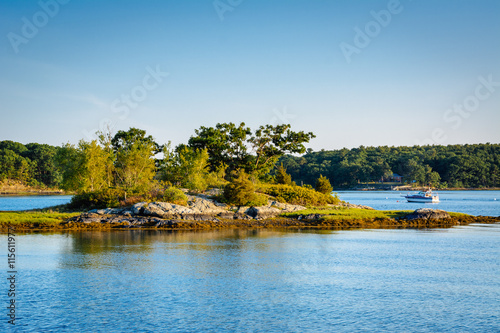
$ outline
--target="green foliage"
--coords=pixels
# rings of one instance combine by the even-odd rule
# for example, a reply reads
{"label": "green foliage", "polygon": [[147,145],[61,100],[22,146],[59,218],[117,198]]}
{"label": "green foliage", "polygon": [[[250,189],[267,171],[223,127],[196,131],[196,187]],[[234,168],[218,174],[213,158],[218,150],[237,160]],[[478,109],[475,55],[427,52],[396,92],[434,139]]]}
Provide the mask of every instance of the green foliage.
{"label": "green foliage", "polygon": [[86,192],[73,196],[69,204],[69,208],[76,209],[89,209],[96,208],[119,207],[120,200],[124,199],[125,195],[124,190],[107,188],[98,191],[90,192]]}
{"label": "green foliage", "polygon": [[174,187],[170,187],[161,192],[155,197],[159,200],[172,203],[186,206],[188,198],[187,197],[182,190],[178,189]]}
{"label": "green foliage", "polygon": [[286,171],[286,168],[284,168],[282,162],[278,168],[277,167],[275,178],[275,182],[278,184],[290,185],[294,185],[296,184],[292,182],[291,174],[290,176]]}
{"label": "green foliage", "polygon": [[273,185],[265,184],[260,186],[259,191],[271,196],[284,199],[287,203],[303,205],[309,205],[316,206],[330,204],[338,204],[340,201],[337,196],[333,196],[329,194],[324,194],[311,189],[299,186],[281,185]]}
{"label": "green foliage", "polygon": [[[146,132],[147,131],[135,128],[131,128],[127,131],[120,130],[110,139],[110,143],[113,148],[115,152],[132,149],[137,146],[143,146],[150,147],[155,154],[161,152],[162,147],[155,142],[154,138],[150,135],[146,137]],[[101,136],[103,135],[101,132]]]}
{"label": "green foliage", "polygon": [[164,158],[160,163],[160,168],[159,179],[163,180],[188,189],[192,191],[201,192],[205,191],[209,187],[221,187],[227,183],[224,179],[226,166],[222,165],[216,168],[211,173],[208,165],[209,157],[207,149],[197,150],[184,145],[178,146],[175,152],[169,151],[169,145],[165,145]]}
{"label": "green foliage", "polygon": [[316,191],[317,191],[324,194],[328,194],[332,192],[333,188],[330,183],[329,179],[327,177],[320,175],[320,176],[317,180],[315,186]]}
{"label": "green foliage", "polygon": [[291,125],[287,124],[273,126],[269,125],[261,126],[256,130],[254,135],[248,141],[252,149],[256,156],[252,161],[251,172],[255,173],[261,177],[269,172],[275,165],[280,157],[287,153],[291,154],[296,153],[304,153],[306,149],[303,143],[306,143],[316,136],[312,132],[306,133],[302,131],[298,132],[290,131]]}
{"label": "green foliage", "polygon": [[384,146],[378,147],[363,147],[330,151],[309,152],[301,157],[287,155],[279,159],[295,181],[314,185],[316,180],[321,175],[325,175],[332,183],[333,187],[351,187],[363,182],[379,182],[382,178],[387,179],[395,172],[403,177],[403,183],[421,185],[425,186],[430,184],[440,187],[445,183],[451,187],[500,187],[500,144],[488,144],[435,146],[391,147]]}
{"label": "green foliage", "polygon": [[238,177],[235,178],[226,185],[224,189],[223,196],[226,202],[232,204],[239,206],[259,206],[267,204],[267,197],[264,196],[255,192],[255,187],[249,177],[244,171],[240,171]]}
{"label": "green foliage", "polygon": [[146,143],[138,141],[131,144],[125,149],[119,149],[117,152],[115,165],[117,181],[117,185],[121,187],[128,192],[133,193],[146,193],[151,187],[153,178],[156,172],[155,161],[153,158],[153,145],[150,143]]}
{"label": "green foliage", "polygon": [[[213,172],[222,165],[227,166],[229,172],[236,170],[245,170],[245,172],[254,174],[263,179],[272,169],[275,165],[279,157],[287,153],[301,153],[305,152],[304,144],[314,137],[313,133],[296,132],[290,131],[290,125],[271,125],[261,126],[257,129],[252,137],[248,138],[252,131],[242,123],[237,127],[234,123],[220,123],[213,127],[202,127],[198,130],[195,130],[196,136],[191,137],[188,143],[189,147],[198,150],[206,149],[209,156],[209,166]],[[251,152],[247,151],[247,146],[251,148]]]}

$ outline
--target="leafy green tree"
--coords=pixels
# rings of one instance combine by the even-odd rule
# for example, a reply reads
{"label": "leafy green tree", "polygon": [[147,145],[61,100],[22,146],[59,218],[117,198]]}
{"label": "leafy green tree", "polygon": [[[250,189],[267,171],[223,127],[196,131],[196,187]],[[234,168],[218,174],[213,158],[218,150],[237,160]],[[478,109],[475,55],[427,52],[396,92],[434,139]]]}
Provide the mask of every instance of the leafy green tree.
{"label": "leafy green tree", "polygon": [[116,154],[115,171],[116,169],[117,184],[127,192],[139,194],[146,192],[151,187],[153,178],[156,170],[155,161],[153,157],[155,146],[149,142],[137,141],[132,143],[123,149],[118,149]]}
{"label": "leafy green tree", "polygon": [[321,176],[317,179],[315,188],[316,190],[317,191],[324,194],[329,194],[333,191],[333,187],[332,187],[330,182],[328,178],[324,176],[320,175]]}
{"label": "leafy green tree", "polygon": [[191,137],[188,142],[188,146],[198,151],[206,149],[209,156],[209,166],[212,172],[223,165],[228,166],[230,170],[234,170],[245,164],[248,158],[247,148],[245,143],[248,137],[251,133],[250,129],[243,122],[238,126],[232,123],[219,123],[214,127],[201,127],[195,131],[196,135]]}
{"label": "leafy green tree", "polygon": [[104,188],[108,188],[110,183],[108,171],[112,167],[113,163],[112,152],[106,150],[104,147],[100,146],[96,140],[92,140],[91,142],[86,142],[82,140],[79,144],[79,150],[82,152],[83,158],[81,178],[81,188],[85,191],[96,191]]}
{"label": "leafy green tree", "polygon": [[[154,138],[150,135],[146,137],[146,132],[147,131],[135,128],[131,128],[127,131],[123,131],[121,130],[116,133],[110,141],[112,146],[116,152],[125,150],[134,149],[141,145],[145,147],[150,146],[154,155],[162,151],[162,147],[155,142]],[[103,137],[104,141],[108,139]],[[101,134],[101,136],[105,136],[105,134]]]}
{"label": "leafy green tree", "polygon": [[275,182],[278,184],[291,185],[295,185],[294,181],[293,183],[292,180],[291,175],[288,174],[285,167],[284,167],[282,163],[281,163],[279,167],[277,168],[275,178]]}
{"label": "leafy green tree", "polygon": [[60,184],[61,188],[67,191],[81,191],[84,186],[83,183],[82,173],[84,173],[84,155],[82,151],[78,149],[73,145],[67,143],[58,149],[55,159],[57,168],[62,176],[62,180]]}
{"label": "leafy green tree", "polygon": [[[194,132],[197,134],[189,139],[188,146],[196,150],[207,149],[209,156],[209,167],[213,171],[222,165],[226,165],[229,173],[240,168],[248,173],[255,174],[259,177],[262,178],[272,170],[278,159],[286,153],[305,153],[304,143],[308,142],[311,138],[315,137],[312,133],[298,132],[294,132],[290,130],[290,125],[273,125],[260,126],[250,138],[251,130],[242,123],[238,126],[232,123],[220,123],[213,127],[202,127]],[[247,146],[251,148],[251,152],[247,151]]]}
{"label": "leafy green tree", "polygon": [[312,132],[306,133],[302,131],[296,132],[290,130],[291,126],[287,124],[273,126],[271,125],[260,126],[252,137],[248,141],[256,155],[252,162],[251,171],[256,173],[261,176],[269,172],[277,162],[280,157],[287,153],[291,154],[296,153],[305,153],[306,149],[303,144],[316,136]]}
{"label": "leafy green tree", "polygon": [[58,168],[57,169],[55,158],[57,152],[57,148],[53,146],[46,144],[30,143],[26,145],[27,150],[21,155],[37,163],[36,164],[34,172],[34,176],[36,180],[50,187],[54,186],[58,186],[61,180]]}

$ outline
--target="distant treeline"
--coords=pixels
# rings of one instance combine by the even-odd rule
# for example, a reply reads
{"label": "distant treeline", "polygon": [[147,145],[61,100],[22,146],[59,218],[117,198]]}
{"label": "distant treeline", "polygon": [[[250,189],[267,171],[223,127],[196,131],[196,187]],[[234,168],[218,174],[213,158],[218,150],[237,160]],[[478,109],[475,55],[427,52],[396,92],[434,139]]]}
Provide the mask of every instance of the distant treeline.
{"label": "distant treeline", "polygon": [[500,144],[485,144],[436,146],[390,147],[363,147],[330,151],[323,150],[316,152],[310,150],[304,155],[300,157],[288,155],[282,157],[280,161],[296,183],[313,184],[320,175],[326,176],[334,187],[341,188],[349,188],[359,183],[387,181],[393,180],[393,173],[402,176],[402,183],[421,185],[431,185],[439,187],[500,187]]}
{"label": "distant treeline", "polygon": [[[346,188],[354,186],[359,183],[387,181],[393,180],[393,173],[402,176],[402,184],[431,185],[439,187],[500,187],[500,144],[488,144],[436,146],[391,147],[362,147],[357,148],[314,152],[310,150],[300,157],[289,155],[282,156],[276,165],[282,164],[295,182],[313,185],[321,175],[326,176],[335,188]],[[95,147],[87,143],[75,148],[67,145],[59,147],[36,143],[23,144],[11,141],[0,141],[0,181],[6,179],[17,180],[32,186],[68,188],[68,162],[77,162],[77,156],[71,154],[80,150],[90,154]],[[205,168],[210,169],[213,163],[203,163]],[[79,171],[78,174],[81,178],[85,175]],[[141,132],[143,139],[146,134]],[[121,134],[133,133],[129,131]],[[220,142],[219,138],[214,142]],[[150,154],[144,154],[149,158]],[[203,137],[200,135],[193,138]]]}
{"label": "distant treeline", "polygon": [[46,144],[30,143],[25,145],[21,143],[10,141],[0,141],[0,181],[7,179],[19,181],[27,185],[38,187],[58,187],[62,179],[61,175],[57,168],[55,159],[57,151],[61,148]]}

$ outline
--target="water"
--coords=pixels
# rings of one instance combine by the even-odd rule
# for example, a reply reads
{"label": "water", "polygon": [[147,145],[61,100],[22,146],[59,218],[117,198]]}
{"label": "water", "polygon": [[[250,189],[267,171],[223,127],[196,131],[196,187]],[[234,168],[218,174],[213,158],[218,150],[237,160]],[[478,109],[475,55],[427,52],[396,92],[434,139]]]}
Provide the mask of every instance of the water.
{"label": "water", "polygon": [[428,208],[441,209],[447,211],[464,213],[477,216],[481,215],[486,216],[500,216],[500,191],[438,191],[440,203],[408,203],[406,199],[401,196],[409,194],[408,192],[394,191],[338,191],[339,199],[355,204],[359,204],[366,205],[378,210],[413,210],[424,207]]}
{"label": "water", "polygon": [[[16,236],[17,264],[17,330],[21,332],[327,332],[376,332],[387,331],[410,332],[500,332],[500,224],[463,226],[447,229],[417,230],[377,230],[290,232],[267,230],[229,230],[205,232],[128,231],[104,232],[79,232],[60,234],[25,234]],[[0,249],[7,249],[6,235],[0,235]],[[0,331],[6,331],[7,319],[3,314],[0,324]],[[7,305],[7,293],[2,292],[0,298],[2,307]],[[8,288],[6,279],[2,278],[4,291]]]}
{"label": "water", "polygon": [[72,196],[68,195],[45,195],[41,196],[31,195],[29,196],[0,196],[0,211],[11,211],[24,210],[39,209],[59,205],[65,204],[70,202]]}

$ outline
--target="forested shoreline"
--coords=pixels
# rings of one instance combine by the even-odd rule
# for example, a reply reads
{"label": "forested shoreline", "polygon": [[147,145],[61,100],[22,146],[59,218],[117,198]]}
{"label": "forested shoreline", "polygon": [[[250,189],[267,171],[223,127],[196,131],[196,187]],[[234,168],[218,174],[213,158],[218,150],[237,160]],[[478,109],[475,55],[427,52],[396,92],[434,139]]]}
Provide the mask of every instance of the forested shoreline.
{"label": "forested shoreline", "polygon": [[355,186],[359,183],[374,183],[392,180],[394,173],[402,177],[401,184],[408,184],[416,186],[431,186],[439,188],[495,188],[500,187],[500,144],[472,144],[439,146],[363,147],[328,151],[324,150],[314,152],[310,150],[304,155],[298,157],[289,155],[283,156],[280,161],[294,181],[309,184],[313,184],[316,178],[322,175],[327,177],[335,188],[350,188]]}
{"label": "forested shoreline", "polygon": [[[311,133],[291,132],[288,127],[262,127],[253,134],[244,124],[218,124],[218,128],[201,127],[188,142],[172,149],[169,144],[160,145],[142,130],[119,131],[115,136],[101,134],[100,139],[89,142],[81,141],[77,146],[68,144],[59,146],[36,143],[23,144],[6,140],[0,142],[0,182],[14,181],[26,186],[85,192],[120,186],[137,193],[148,188],[153,179],[202,191],[211,186],[224,185],[231,173],[241,170],[265,183],[291,183],[314,186],[319,178],[326,177],[335,188],[350,188],[359,183],[374,183],[392,180],[394,174],[402,177],[401,184],[442,188],[489,188],[500,187],[500,144],[483,144],[438,146],[362,147],[336,150],[306,151],[303,145],[315,136]],[[291,175],[291,180],[280,181],[284,173]],[[246,151],[246,146],[253,146],[251,151]],[[298,157],[290,154],[304,153]]]}

